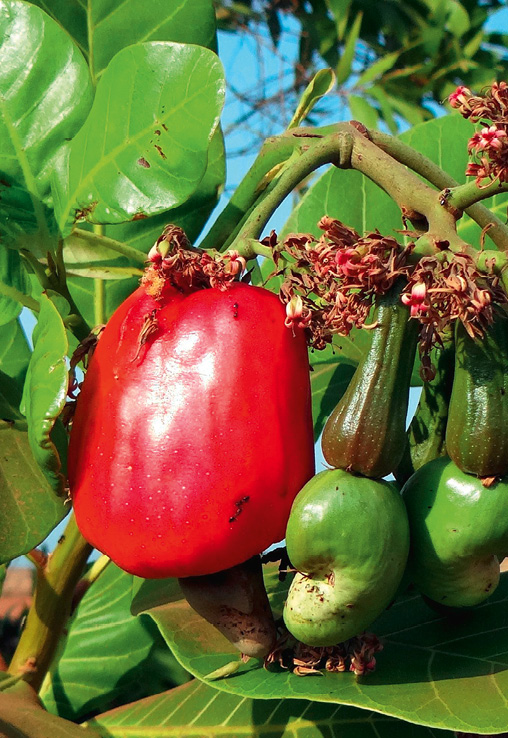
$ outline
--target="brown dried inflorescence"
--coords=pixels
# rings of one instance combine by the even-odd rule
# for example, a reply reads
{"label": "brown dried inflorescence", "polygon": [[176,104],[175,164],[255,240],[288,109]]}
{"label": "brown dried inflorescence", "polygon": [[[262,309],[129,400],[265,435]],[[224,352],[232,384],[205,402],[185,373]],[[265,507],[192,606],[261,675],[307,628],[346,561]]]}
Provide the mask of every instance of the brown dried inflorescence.
{"label": "brown dried inflorescence", "polygon": [[[457,108],[464,117],[475,123],[479,122],[483,124],[483,128],[472,136],[468,144],[468,150],[472,159],[466,170],[466,175],[475,177],[477,186],[486,186],[497,180],[500,184],[508,181],[508,84],[504,82],[494,83],[481,95],[475,95],[466,87],[460,86],[448,97],[452,107]],[[482,185],[484,179],[488,180],[487,185]]]}
{"label": "brown dried inflorescence", "polygon": [[[418,319],[422,325],[420,336],[420,353],[423,358],[427,357],[432,347],[442,345],[442,337],[454,320],[460,320],[472,338],[483,336],[486,327],[493,322],[493,305],[506,303],[507,299],[496,275],[480,273],[473,258],[466,254],[449,254],[444,252],[434,257],[425,257],[420,260],[408,276],[408,283],[401,296],[402,302],[411,308],[411,317]],[[424,360],[423,365],[424,373],[426,365]]]}
{"label": "brown dried inflorescence", "polygon": [[330,343],[334,334],[348,335],[353,327],[367,327],[366,322],[375,297],[388,291],[399,276],[407,271],[407,257],[412,249],[412,245],[402,248],[394,238],[383,236],[377,231],[361,236],[353,229],[334,219],[324,216],[318,224],[324,233],[319,239],[310,234],[291,234],[280,244],[274,232],[262,242],[272,248],[276,267],[272,276],[284,276],[280,291],[280,298],[286,306],[287,322],[289,326],[297,323],[306,327],[309,337],[309,344],[320,350]]}
{"label": "brown dried inflorescence", "polygon": [[157,299],[162,295],[164,287],[168,285],[183,291],[210,288],[225,290],[240,276],[246,267],[245,259],[235,251],[228,251],[224,253],[210,252],[192,248],[183,230],[175,225],[167,225],[148,254],[149,264],[141,280],[147,292]]}
{"label": "brown dried inflorescence", "polygon": [[383,646],[375,635],[371,633],[364,633],[334,646],[312,647],[295,640],[284,627],[276,646],[265,659],[265,668],[269,668],[272,663],[299,676],[321,675],[323,671],[339,673],[349,671],[353,672],[359,677],[375,670],[376,663],[375,654],[382,650]]}

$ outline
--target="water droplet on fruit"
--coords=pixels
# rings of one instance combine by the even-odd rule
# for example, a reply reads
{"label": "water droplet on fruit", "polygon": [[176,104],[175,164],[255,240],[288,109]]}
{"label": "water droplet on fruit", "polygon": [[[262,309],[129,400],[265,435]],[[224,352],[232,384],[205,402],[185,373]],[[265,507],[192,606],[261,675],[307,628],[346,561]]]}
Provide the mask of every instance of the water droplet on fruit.
{"label": "water droplet on fruit", "polygon": [[150,517],[148,516],[146,516],[145,520],[148,521],[150,520]]}

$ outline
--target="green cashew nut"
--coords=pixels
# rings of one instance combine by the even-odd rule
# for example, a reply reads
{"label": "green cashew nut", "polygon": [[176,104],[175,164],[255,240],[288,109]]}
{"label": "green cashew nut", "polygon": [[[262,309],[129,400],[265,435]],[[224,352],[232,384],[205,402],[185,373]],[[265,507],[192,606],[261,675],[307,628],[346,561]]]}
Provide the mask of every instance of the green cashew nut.
{"label": "green cashew nut", "polygon": [[499,581],[499,559],[508,554],[508,478],[497,481],[490,487],[484,487],[480,479],[463,472],[446,456],[425,464],[408,481],[402,491],[410,522],[411,544],[409,566],[413,582],[422,593],[438,603],[452,607],[468,607],[481,603],[493,593]]}
{"label": "green cashew nut", "polygon": [[284,611],[284,620],[288,630],[299,640],[311,646],[331,646],[357,635],[370,625],[391,601],[404,573],[409,547],[409,530],[406,512],[399,491],[390,483],[357,476],[340,469],[322,471],[307,483],[293,503],[286,534],[286,542],[290,560],[298,571],[291,585]]}

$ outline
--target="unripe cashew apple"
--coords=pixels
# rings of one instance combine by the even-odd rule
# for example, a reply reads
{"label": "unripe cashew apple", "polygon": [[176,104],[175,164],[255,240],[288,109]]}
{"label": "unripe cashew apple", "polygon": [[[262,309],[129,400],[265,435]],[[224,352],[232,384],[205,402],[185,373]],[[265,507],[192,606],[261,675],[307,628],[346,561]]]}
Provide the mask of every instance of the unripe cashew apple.
{"label": "unripe cashew apple", "polygon": [[291,585],[284,611],[284,620],[289,631],[299,640],[311,646],[331,646],[357,635],[367,628],[392,600],[404,573],[409,547],[409,530],[406,512],[399,491],[390,483],[353,475],[345,470],[334,469],[321,472],[307,483],[297,497],[291,511],[286,537],[289,558],[298,571]]}
{"label": "unripe cashew apple", "polygon": [[498,584],[500,575],[499,560],[508,554],[508,481],[506,477],[487,488],[477,477],[464,473],[447,457],[441,457],[422,466],[406,483],[402,491],[410,522],[411,544],[409,567],[412,581],[424,595],[438,603],[452,607],[465,607],[479,604],[493,593]]}
{"label": "unripe cashew apple", "polygon": [[291,504],[298,491],[314,472],[314,453],[307,346],[302,330],[285,327],[285,310],[277,297],[268,291],[238,282],[225,291],[213,288],[187,292],[167,286],[157,300],[141,286],[118,308],[103,332],[89,366],[77,404],[69,447],[69,482],[77,523],[85,538],[124,570],[142,577],[188,577],[209,574],[235,566],[283,538]]}

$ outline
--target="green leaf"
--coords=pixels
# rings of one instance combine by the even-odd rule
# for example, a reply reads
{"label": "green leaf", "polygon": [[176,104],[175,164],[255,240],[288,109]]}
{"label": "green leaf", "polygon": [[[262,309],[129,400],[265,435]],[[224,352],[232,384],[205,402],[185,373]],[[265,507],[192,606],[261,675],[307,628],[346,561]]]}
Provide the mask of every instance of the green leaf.
{"label": "green leaf", "polygon": [[[401,598],[369,628],[383,640],[384,649],[377,659],[377,670],[366,678],[357,678],[351,673],[325,673],[320,677],[302,677],[277,669],[267,672],[259,661],[251,660],[240,668],[232,677],[214,681],[212,686],[229,693],[257,699],[308,699],[326,703],[347,704],[378,712],[422,725],[457,731],[491,733],[505,731],[508,720],[508,627],[505,615],[508,596],[508,574],[503,574],[498,589],[492,597],[462,620],[445,618],[430,610],[418,595],[411,593]],[[182,599],[165,604],[164,581],[158,581],[159,596],[157,605],[145,610],[157,623],[174,654],[185,668],[200,679],[232,660],[234,650],[222,635],[191,610]],[[266,582],[275,616],[280,615],[289,584],[279,582],[276,567],[268,566]],[[133,602],[133,611],[137,611],[137,598],[142,599],[142,586]],[[152,603],[157,601],[152,590]]]}
{"label": "green leaf", "polygon": [[[156,697],[143,700],[96,717],[87,724],[106,738],[122,738],[127,734],[132,738],[161,738],[165,736],[206,736],[210,738],[224,738],[232,736],[236,738],[319,738],[337,736],[341,738],[365,738],[372,736],[386,738],[436,738],[436,734],[429,729],[404,723],[373,712],[360,711],[354,708],[332,705],[314,704],[306,700],[255,700],[242,698],[221,692],[199,681],[193,682]],[[452,738],[448,732],[438,734],[444,738]]]}
{"label": "green leaf", "polygon": [[55,494],[41,472],[31,452],[26,425],[23,421],[15,422],[0,421],[0,447],[2,451],[0,458],[0,506],[4,523],[0,528],[0,562],[7,562],[39,545],[67,513],[70,508],[65,506],[63,499]]}
{"label": "green leaf", "polygon": [[215,15],[212,0],[181,0],[177,3],[164,0],[125,0],[115,3],[110,0],[89,0],[85,3],[78,0],[36,0],[35,4],[44,9],[70,33],[88,60],[93,78],[98,78],[116,53],[126,46],[145,41],[169,41],[195,44],[216,50]]}
{"label": "green leaf", "polygon": [[359,37],[360,33],[363,15],[363,11],[357,12],[357,14],[347,37],[343,52],[338,64],[336,72],[338,85],[342,85],[347,80],[350,75],[355,51],[356,43]]}
{"label": "green leaf", "polygon": [[130,614],[133,578],[110,562],[85,594],[68,629],[68,634],[61,645],[58,656],[44,682],[39,695],[46,709],[70,720],[78,721],[103,710],[163,691],[189,680],[189,676],[172,655],[154,623],[149,618],[137,618]]}
{"label": "green leaf", "polygon": [[50,18],[38,8],[20,0],[0,0],[0,185],[2,192],[0,211],[3,239],[19,245],[20,234],[38,232],[42,244],[33,239],[25,240],[22,246],[30,248],[44,256],[50,239],[54,236],[51,213],[46,207],[50,191],[49,181],[55,157],[65,139],[73,136],[82,125],[90,109],[92,98],[91,82],[87,66],[82,56],[66,33]]}
{"label": "green leaf", "polygon": [[28,421],[28,435],[33,455],[56,494],[64,495],[66,471],[62,468],[66,457],[66,436],[57,420],[65,405],[68,386],[68,373],[66,365],[66,357],[69,349],[65,326],[57,309],[46,293],[41,293],[40,310],[38,322],[33,334],[34,349],[29,365],[24,388],[22,407]]}
{"label": "green leaf", "polygon": [[416,126],[401,134],[400,139],[428,157],[458,181],[465,181],[465,169],[468,161],[467,148],[467,141],[474,131],[473,124],[456,114],[451,114]]}
{"label": "green leaf", "polygon": [[[425,114],[422,109],[417,105],[407,101],[397,96],[391,95],[387,95],[388,99],[392,107],[404,118],[412,125],[416,125],[424,121]],[[429,117],[428,113],[426,117]]]}
{"label": "green leaf", "polygon": [[403,227],[399,208],[384,191],[360,173],[352,170],[341,170],[333,167],[320,176],[301,199],[284,226],[281,237],[291,232],[322,234],[317,225],[323,214],[338,219],[357,230],[360,234],[377,228],[385,235],[397,236],[394,231]]}
{"label": "green leaf", "polygon": [[14,320],[7,324],[0,327],[0,419],[15,420],[23,418],[19,409],[22,397],[23,386],[31,353],[24,333],[18,320]]}
{"label": "green leaf", "polygon": [[361,87],[367,85],[381,76],[386,72],[392,69],[401,53],[399,52],[393,52],[382,56],[363,72],[355,83],[355,87]]}
{"label": "green leaf", "polygon": [[352,0],[326,0],[326,4],[334,17],[337,31],[337,36],[339,41],[343,40],[347,25],[350,9],[352,4]]}
{"label": "green leaf", "polygon": [[376,128],[379,121],[379,116],[377,110],[363,97],[355,95],[348,95],[348,102],[350,107],[351,115],[353,119],[361,122],[369,128]]}
{"label": "green leaf", "polygon": [[[149,218],[116,225],[107,225],[104,229],[105,235],[121,242],[146,254],[162,232],[165,225],[172,223],[182,227],[192,243],[197,239],[216,204],[223,187],[225,176],[225,155],[222,131],[218,127],[211,141],[208,156],[208,164],[206,172],[197,189],[189,199],[181,206]],[[85,319],[92,325],[95,321],[94,312],[94,283],[89,279],[69,277],[68,282],[72,295]],[[113,282],[108,280],[105,284],[105,314],[108,319],[118,306],[138,285],[138,278]],[[133,264],[127,259],[117,259],[113,264],[124,265]]]}
{"label": "green leaf", "polygon": [[453,36],[460,38],[469,30],[471,25],[469,15],[465,7],[457,0],[447,0],[448,12],[446,28]]}
{"label": "green leaf", "polygon": [[332,69],[326,68],[318,71],[307,86],[303,93],[293,116],[287,128],[289,129],[300,126],[309,114],[319,99],[320,99],[333,89],[335,82],[335,75]]}
{"label": "green leaf", "polygon": [[379,86],[374,86],[369,89],[369,95],[375,99],[378,102],[382,118],[388,127],[389,131],[394,135],[398,132],[398,126],[394,116],[394,112],[392,107],[384,90]]}
{"label": "green leaf", "polygon": [[[68,280],[69,288],[74,300],[83,316],[90,326],[96,325],[94,304],[95,294],[95,285],[94,280],[84,277],[71,276]],[[104,287],[105,298],[104,307],[104,315],[108,320],[114,311],[139,285],[139,278],[131,278],[133,279],[111,280],[106,281]]]}
{"label": "green leaf", "polygon": [[[10,287],[13,287],[23,293],[30,293],[30,283],[19,254],[15,251],[8,249],[4,246],[0,245],[0,282]],[[19,302],[2,295],[0,290],[0,326],[4,325],[17,317],[21,311],[22,306]]]}
{"label": "green leaf", "polygon": [[84,125],[61,156],[55,181],[55,206],[61,231],[67,236],[77,211],[82,211],[89,221],[97,223],[118,223],[157,213],[184,203],[197,188],[206,170],[209,141],[217,125],[224,98],[224,82],[221,64],[213,52],[201,47],[165,42],[152,42],[126,47],[115,56],[100,80],[91,112]]}
{"label": "green leaf", "polygon": [[363,357],[371,340],[365,330],[356,330],[348,337],[337,337],[334,346],[328,346],[325,350],[311,352],[310,361],[312,369],[311,374],[312,406],[315,439],[319,438],[328,417],[346,390],[359,362]]}
{"label": "green leaf", "polygon": [[177,225],[183,229],[191,242],[196,241],[216,204],[223,189],[225,178],[225,154],[223,134],[219,126],[212,138],[208,152],[208,159],[206,172],[197,189],[185,203],[178,207],[149,218],[116,225],[105,225],[105,234],[110,237],[123,242],[147,254],[150,248],[161,234],[164,226],[170,223]]}
{"label": "green leaf", "polygon": [[53,738],[98,738],[99,733],[87,727],[79,726],[70,722],[49,714],[36,703],[13,694],[0,694],[0,733],[3,738],[48,738],[49,735]]}

